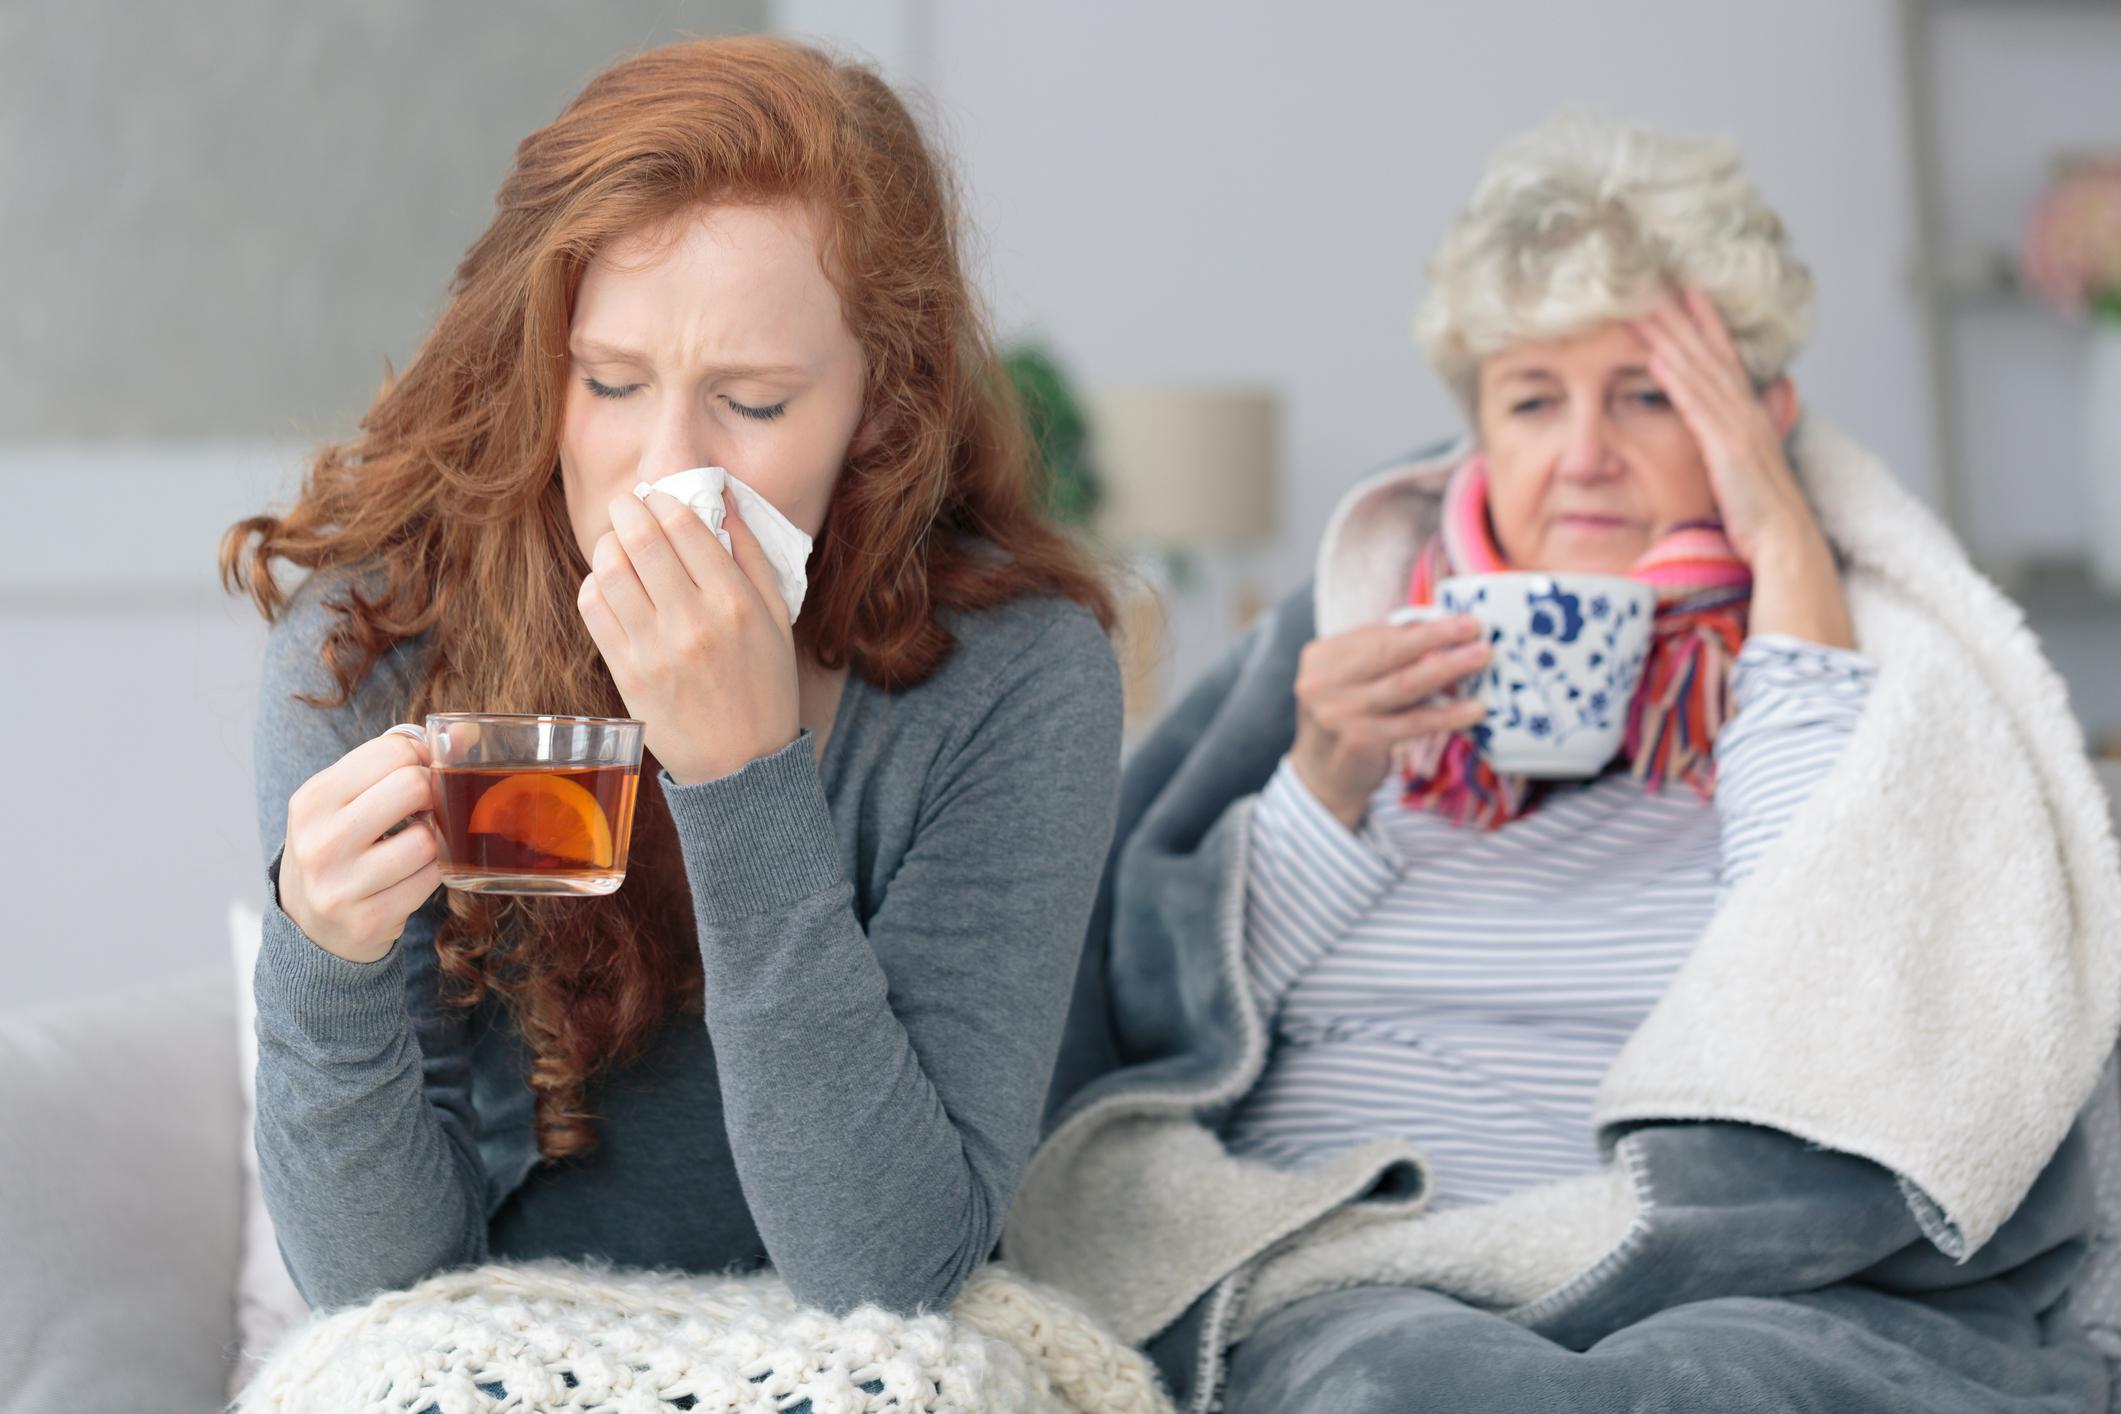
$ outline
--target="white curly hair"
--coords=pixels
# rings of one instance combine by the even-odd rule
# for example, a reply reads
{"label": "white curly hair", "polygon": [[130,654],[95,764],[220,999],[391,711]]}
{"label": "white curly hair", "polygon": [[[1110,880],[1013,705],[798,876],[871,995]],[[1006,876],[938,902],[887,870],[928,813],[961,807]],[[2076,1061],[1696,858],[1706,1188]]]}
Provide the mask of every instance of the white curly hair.
{"label": "white curly hair", "polygon": [[1474,419],[1481,362],[1515,344],[1561,340],[1640,313],[1663,291],[1696,285],[1715,303],[1757,388],[1780,378],[1811,330],[1814,285],[1809,272],[1791,253],[1785,227],[1745,177],[1735,145],[1727,139],[1690,140],[1582,110],[1568,110],[1496,149],[1472,198],[1427,267],[1432,284],[1417,313],[1414,333],[1438,374]]}

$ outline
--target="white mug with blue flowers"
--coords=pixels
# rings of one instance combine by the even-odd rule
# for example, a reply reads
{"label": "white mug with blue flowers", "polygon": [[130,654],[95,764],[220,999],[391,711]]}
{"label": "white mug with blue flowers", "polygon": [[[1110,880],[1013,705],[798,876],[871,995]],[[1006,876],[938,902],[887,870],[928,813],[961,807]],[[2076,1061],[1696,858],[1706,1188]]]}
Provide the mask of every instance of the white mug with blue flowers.
{"label": "white mug with blue flowers", "polygon": [[1542,778],[1580,778],[1598,775],[1622,747],[1632,698],[1648,651],[1655,604],[1653,587],[1626,577],[1578,573],[1504,572],[1446,578],[1438,585],[1436,605],[1398,610],[1387,621],[1398,624],[1462,614],[1479,620],[1492,655],[1487,669],[1461,686],[1484,701],[1488,715],[1471,733],[1496,772]]}

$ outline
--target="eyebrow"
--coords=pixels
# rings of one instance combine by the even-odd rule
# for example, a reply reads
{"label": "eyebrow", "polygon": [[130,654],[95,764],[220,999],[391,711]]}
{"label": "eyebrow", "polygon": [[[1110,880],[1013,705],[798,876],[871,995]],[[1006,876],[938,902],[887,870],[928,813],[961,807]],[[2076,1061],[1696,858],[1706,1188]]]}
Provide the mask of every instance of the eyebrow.
{"label": "eyebrow", "polygon": [[[594,340],[583,339],[570,345],[570,351],[574,356],[591,361],[645,364],[649,361],[638,351]],[[714,370],[719,376],[735,378],[799,375],[807,371],[803,366],[792,364],[739,364],[721,366]]]}
{"label": "eyebrow", "polygon": [[[1527,368],[1515,368],[1502,370],[1496,376],[1504,381],[1515,380],[1531,381],[1536,380],[1561,381],[1561,374],[1544,367],[1534,366]],[[1611,371],[1613,376],[1620,377],[1638,376],[1643,377],[1651,376],[1646,365],[1625,365]]]}

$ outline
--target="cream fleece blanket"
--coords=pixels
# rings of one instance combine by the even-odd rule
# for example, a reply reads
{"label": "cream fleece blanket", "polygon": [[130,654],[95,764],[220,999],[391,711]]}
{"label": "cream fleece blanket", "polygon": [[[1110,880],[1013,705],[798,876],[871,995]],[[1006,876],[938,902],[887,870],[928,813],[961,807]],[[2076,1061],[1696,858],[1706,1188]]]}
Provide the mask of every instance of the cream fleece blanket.
{"label": "cream fleece blanket", "polygon": [[702,1414],[778,1414],[804,1401],[815,1414],[1166,1414],[1171,1408],[1145,1358],[1111,1340],[1069,1300],[991,1265],[976,1272],[947,1313],[899,1317],[868,1306],[839,1317],[798,1306],[777,1276],[696,1278],[602,1271],[565,1262],[493,1265],[453,1272],[314,1321],[291,1336],[237,1400],[236,1414],[477,1414],[487,1411],[597,1411],[601,1414],[669,1414],[674,1406]]}
{"label": "cream fleece blanket", "polygon": [[[1923,1232],[1955,1258],[1978,1252],[2021,1202],[2092,1090],[2121,1020],[2121,870],[2104,802],[2065,694],[2017,609],[1973,570],[1945,528],[1860,447],[1814,417],[1798,433],[1794,460],[1824,530],[1841,556],[1858,645],[1880,668],[1865,715],[1843,757],[1749,879],[1735,890],[1605,1079],[1594,1117],[1602,1135],[1632,1120],[1725,1120],[1764,1125],[1874,1161],[1898,1175]],[[1418,1204],[1348,1203],[1403,1147],[1375,1144],[1323,1169],[1291,1175],[1233,1158],[1189,1117],[1192,1107],[1226,1103],[1253,1083],[1265,1058],[1264,1026],[1253,1017],[1246,1064],[1211,1092],[1136,1103],[1119,1094],[1070,1118],[1033,1159],[1004,1246],[1021,1269],[1075,1293],[1133,1342],[1149,1337],[1216,1285],[1233,1340],[1278,1306],[1315,1291],[1370,1281],[1424,1285],[1525,1317],[1621,1247],[1638,1208],[1624,1138],[1602,1172],[1522,1192],[1496,1204],[1424,1216]],[[1330,523],[1313,592],[1321,636],[1380,619],[1397,604],[1453,457],[1381,474],[1351,491]],[[1225,975],[1242,978],[1242,844],[1236,882],[1220,900]]]}

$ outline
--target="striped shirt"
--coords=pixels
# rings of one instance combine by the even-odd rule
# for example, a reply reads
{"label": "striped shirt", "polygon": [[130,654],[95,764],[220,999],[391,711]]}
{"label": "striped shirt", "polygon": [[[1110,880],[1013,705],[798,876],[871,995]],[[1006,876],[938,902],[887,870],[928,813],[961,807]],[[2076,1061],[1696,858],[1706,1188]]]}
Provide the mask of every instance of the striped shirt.
{"label": "striped shirt", "polygon": [[1716,742],[1718,789],[1712,804],[1680,785],[1652,794],[1622,772],[1551,790],[1536,810],[1493,831],[1457,827],[1436,813],[1405,808],[1396,776],[1379,786],[1359,833],[1342,826],[1310,793],[1285,758],[1253,813],[1245,959],[1251,984],[1274,1037],[1267,1068],[1225,1128],[1231,1150],[1287,1168],[1307,1167],[1375,1135],[1400,1136],[1425,1148],[1435,1169],[1436,1206],[1482,1202],[1598,1166],[1589,1119],[1601,1077],[1665,989],[1728,889],[1749,873],[1840,754],[1860,715],[1876,670],[1859,654],[1763,634],[1746,641],[1732,679],[1737,710]]}

